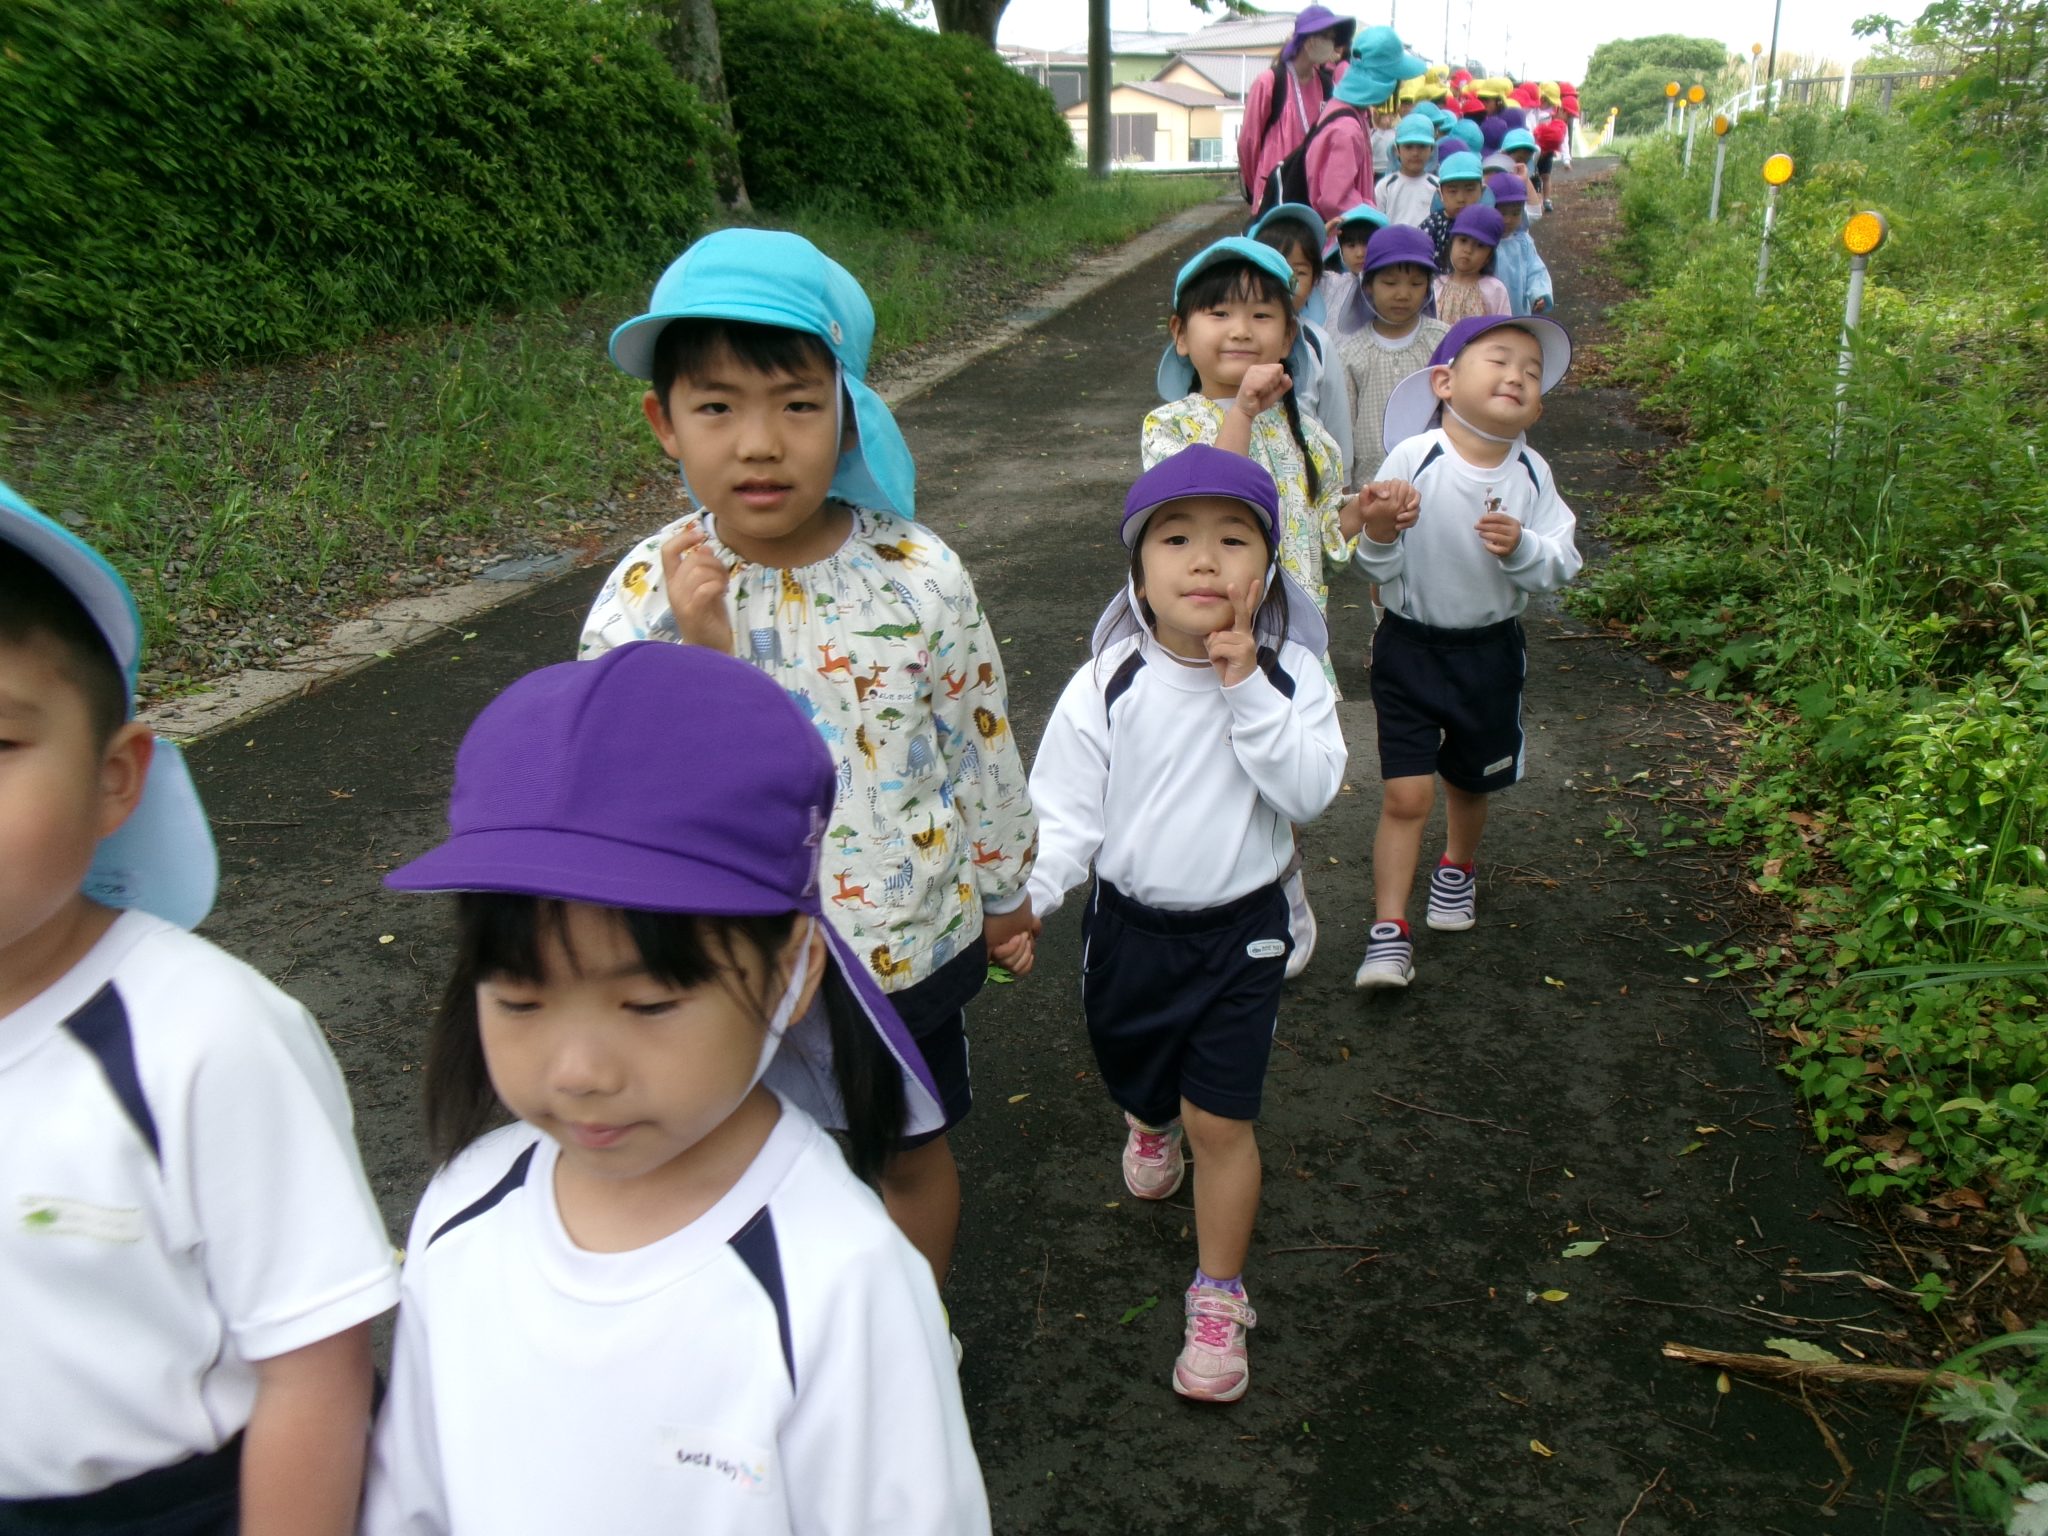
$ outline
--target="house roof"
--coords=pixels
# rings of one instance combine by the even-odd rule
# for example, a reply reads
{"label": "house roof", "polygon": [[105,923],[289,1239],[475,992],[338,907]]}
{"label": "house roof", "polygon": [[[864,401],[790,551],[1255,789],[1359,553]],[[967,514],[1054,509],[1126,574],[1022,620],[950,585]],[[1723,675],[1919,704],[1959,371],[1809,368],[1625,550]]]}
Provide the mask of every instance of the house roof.
{"label": "house roof", "polygon": [[[1158,54],[1165,55],[1172,51],[1171,45],[1184,34],[1144,31],[1114,31],[1110,32],[1110,48],[1113,56]],[[1064,51],[1085,55],[1087,50],[1085,38]]]}
{"label": "house roof", "polygon": [[[1117,83],[1112,89],[1112,94],[1119,91],[1135,91],[1186,108],[1234,106],[1232,101],[1214,92],[1204,91],[1185,86],[1149,81]],[[1087,103],[1083,102],[1067,109],[1071,112],[1085,109]]]}
{"label": "house roof", "polygon": [[1291,38],[1298,12],[1289,12],[1230,18],[1173,40],[1170,51],[1178,53],[1192,52],[1232,52],[1257,48],[1279,49]]}
{"label": "house roof", "polygon": [[1005,46],[999,50],[1002,57],[1012,65],[1025,64],[1043,67],[1048,65],[1075,67],[1085,67],[1088,61],[1087,52],[1073,52]]}
{"label": "house roof", "polygon": [[1270,67],[1270,61],[1259,56],[1237,53],[1183,52],[1175,55],[1161,73],[1169,71],[1177,64],[1184,64],[1229,97],[1241,98],[1246,95],[1251,81]]}

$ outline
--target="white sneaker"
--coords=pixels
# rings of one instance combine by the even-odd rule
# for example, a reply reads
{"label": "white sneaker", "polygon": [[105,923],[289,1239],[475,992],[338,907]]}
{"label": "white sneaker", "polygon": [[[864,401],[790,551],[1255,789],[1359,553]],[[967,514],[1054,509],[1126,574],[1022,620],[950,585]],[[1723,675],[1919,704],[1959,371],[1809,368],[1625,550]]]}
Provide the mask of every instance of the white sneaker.
{"label": "white sneaker", "polygon": [[1426,923],[1429,928],[1440,931],[1466,931],[1476,925],[1476,874],[1459,866],[1440,864],[1431,872]]}
{"label": "white sneaker", "polygon": [[1372,924],[1366,953],[1354,978],[1354,987],[1363,990],[1407,987],[1413,978],[1412,943],[1400,924],[1389,919]]}
{"label": "white sneaker", "polygon": [[1291,980],[1303,974],[1314,952],[1318,931],[1315,917],[1307,901],[1302,872],[1298,870],[1284,883],[1289,905],[1289,926],[1293,947],[1286,964],[1285,978]]}

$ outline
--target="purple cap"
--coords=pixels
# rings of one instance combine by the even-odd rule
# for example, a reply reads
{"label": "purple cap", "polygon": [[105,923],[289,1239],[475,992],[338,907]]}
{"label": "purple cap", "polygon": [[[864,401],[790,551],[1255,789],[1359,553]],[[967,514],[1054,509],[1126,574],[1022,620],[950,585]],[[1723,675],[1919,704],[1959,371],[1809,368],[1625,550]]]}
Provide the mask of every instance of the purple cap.
{"label": "purple cap", "polygon": [[1335,30],[1339,33],[1338,44],[1341,49],[1349,47],[1357,26],[1355,19],[1340,16],[1320,5],[1311,4],[1297,16],[1292,34],[1281,55],[1284,60],[1292,60],[1307,38],[1325,31]]}
{"label": "purple cap", "polygon": [[1368,277],[1382,268],[1402,264],[1417,265],[1435,271],[1435,254],[1433,242],[1420,228],[1407,225],[1392,225],[1375,233],[1368,244],[1360,275]]}
{"label": "purple cap", "polygon": [[1460,212],[1453,221],[1450,231],[1453,237],[1464,236],[1492,247],[1498,247],[1505,234],[1505,221],[1496,209],[1480,205],[1473,205]]}
{"label": "purple cap", "polygon": [[1277,487],[1271,474],[1253,458],[1197,442],[1164,459],[1142,474],[1127,493],[1120,530],[1126,549],[1135,549],[1149,515],[1170,501],[1194,497],[1219,497],[1240,501],[1259,514],[1268,534],[1269,550],[1277,550],[1280,542],[1280,514]]}
{"label": "purple cap", "polygon": [[1518,175],[1504,172],[1496,172],[1488,177],[1485,184],[1486,191],[1491,195],[1496,206],[1503,204],[1526,204],[1528,197],[1527,183]]}
{"label": "purple cap", "polygon": [[1525,128],[1527,124],[1527,113],[1519,106],[1507,106],[1498,115],[1498,120],[1505,125],[1504,131]]}
{"label": "purple cap", "polygon": [[1492,114],[1482,120],[1479,124],[1485,149],[1497,150],[1511,126],[1503,120],[1504,114]]}
{"label": "purple cap", "polygon": [[898,1017],[822,913],[819,880],[821,848],[836,800],[835,766],[820,737],[779,685],[745,662],[701,647],[639,641],[592,660],[548,666],[516,680],[482,710],[458,749],[445,842],[385,876],[388,887],[415,892],[499,892],[657,912],[733,916],[803,913],[819,918],[837,966],[904,1071],[913,1124],[936,1109],[937,1094],[921,1056]]}
{"label": "purple cap", "polygon": [[1569,335],[1561,325],[1545,317],[1488,315],[1469,317],[1454,324],[1433,352],[1429,364],[1403,378],[1393,389],[1383,416],[1383,441],[1389,448],[1431,427],[1435,422],[1440,403],[1431,386],[1432,370],[1453,364],[1464,348],[1487,332],[1502,327],[1515,327],[1531,334],[1540,345],[1543,360],[1541,390],[1546,394],[1559,382],[1569,367],[1572,351]]}

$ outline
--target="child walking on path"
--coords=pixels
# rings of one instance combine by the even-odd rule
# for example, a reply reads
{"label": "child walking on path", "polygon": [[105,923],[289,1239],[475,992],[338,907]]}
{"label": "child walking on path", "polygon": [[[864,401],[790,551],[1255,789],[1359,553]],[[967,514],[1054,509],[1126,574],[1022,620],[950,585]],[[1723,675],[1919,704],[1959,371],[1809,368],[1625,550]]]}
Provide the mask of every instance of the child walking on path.
{"label": "child walking on path", "polygon": [[989,957],[1016,959],[1033,927],[1024,892],[1036,838],[1025,775],[1009,725],[1004,665],[969,577],[951,548],[914,518],[914,465],[887,406],[862,382],[873,332],[873,310],[853,277],[799,236],[771,231],[723,230],[696,242],[659,280],[648,313],[618,328],[610,352],[623,372],[652,381],[642,408],[664,452],[677,461],[693,509],[631,550],[601,590],[583,627],[579,655],[588,658],[639,638],[678,640],[746,657],[783,687],[833,753],[837,791],[827,845],[828,912],[910,1027],[940,1084],[947,1125],[900,1148],[882,1174],[883,1199],[944,1284],[957,1231],[961,1192],[946,1134],[972,1106],[964,1010],[984,985]]}
{"label": "child walking on path", "polygon": [[1460,321],[1439,344],[1427,369],[1400,383],[1387,407],[1385,433],[1393,443],[1382,472],[1411,482],[1419,494],[1419,512],[1377,503],[1367,515],[1358,561],[1380,586],[1387,612],[1375,636],[1372,682],[1384,793],[1373,853],[1375,920],[1354,982],[1359,988],[1406,987],[1415,975],[1407,908],[1437,776],[1444,779],[1448,822],[1447,848],[1430,879],[1427,922],[1432,929],[1462,931],[1476,924],[1476,857],[1487,814],[1487,796],[1520,781],[1525,767],[1521,707],[1526,645],[1519,617],[1531,595],[1560,588],[1580,569],[1573,514],[1558,494],[1551,470],[1524,437],[1570,362],[1570,338],[1554,321],[1486,316]]}
{"label": "child walking on path", "polygon": [[1292,296],[1304,346],[1294,354],[1306,363],[1306,376],[1292,376],[1292,388],[1299,407],[1322,425],[1338,448],[1340,461],[1348,469],[1351,457],[1352,414],[1336,346],[1328,330],[1323,295],[1319,283],[1324,243],[1324,222],[1306,205],[1281,204],[1251,226],[1250,237],[1280,252],[1292,271]]}
{"label": "child walking on path", "polygon": [[1419,227],[1425,223],[1437,198],[1439,178],[1430,172],[1436,138],[1434,123],[1418,111],[1401,119],[1394,138],[1397,167],[1377,180],[1373,201],[1386,213],[1393,225]]}
{"label": "child walking on path", "polygon": [[0,484],[0,1168],[8,1208],[0,1256],[0,1531],[144,1536],[231,1536],[235,1532],[347,1536],[355,1527],[373,1382],[369,1323],[398,1299],[390,1245],[358,1159],[346,1086],[320,1029],[305,1009],[243,963],[189,932],[213,906],[218,860],[183,758],[132,718],[143,626],[126,583],[98,553]]}
{"label": "child walking on path", "polygon": [[365,1499],[364,1536],[725,1533],[892,1532],[935,1536],[988,1532],[989,1516],[933,1276],[814,1117],[845,1123],[856,1171],[871,1174],[908,1126],[936,1126],[942,1113],[912,1041],[844,939],[822,921],[819,884],[835,802],[834,762],[784,692],[749,666],[701,648],[641,643],[526,675],[483,709],[457,757],[446,842],[386,877],[396,890],[456,893],[457,962],[428,1046],[428,1128],[444,1162],[420,1201],[408,1246],[390,1392],[378,1426]]}
{"label": "child walking on path", "polygon": [[1320,323],[1340,340],[1349,299],[1358,285],[1368,243],[1376,231],[1388,227],[1389,220],[1371,204],[1359,204],[1328,223],[1324,254],[1325,271],[1318,279],[1316,291],[1323,317]]}
{"label": "child walking on path", "polygon": [[1103,1080],[1126,1123],[1122,1173],[1134,1197],[1161,1201],[1177,1191],[1185,1174],[1183,1135],[1195,1148],[1197,1268],[1185,1295],[1186,1337],[1171,1378],[1176,1392],[1201,1401],[1235,1402],[1249,1386],[1246,1332],[1256,1320],[1242,1279],[1261,1189],[1255,1127],[1290,942],[1285,878],[1295,859],[1291,824],[1314,820],[1336,795],[1347,759],[1330,689],[1317,663],[1326,642],[1317,608],[1278,564],[1282,522],[1273,477],[1247,457],[1197,444],[1148,469],[1127,495],[1121,529],[1132,573],[1094,630],[1091,661],[1069,682],[1049,722],[1031,775],[1043,846],[1032,880],[1033,909],[1047,914],[1094,868],[1096,881],[1086,918],[1082,1006]]}
{"label": "child walking on path", "polygon": [[1449,328],[1429,314],[1431,286],[1434,280],[1433,249],[1423,232],[1398,226],[1376,234],[1368,251],[1358,305],[1369,321],[1348,333],[1339,348],[1353,409],[1354,479],[1364,481],[1377,477],[1386,452],[1381,436],[1386,402],[1401,379],[1427,364],[1433,350]]}
{"label": "child walking on path", "polygon": [[1506,289],[1513,315],[1541,315],[1553,306],[1553,290],[1549,272],[1523,220],[1529,194],[1527,184],[1516,174],[1502,171],[1487,178],[1487,190],[1504,224],[1504,232],[1495,254],[1495,271]]}
{"label": "child walking on path", "polygon": [[1447,325],[1476,316],[1513,314],[1507,288],[1492,273],[1496,251],[1505,233],[1504,223],[1496,208],[1470,207],[1460,213],[1451,234],[1449,270],[1436,277],[1433,293],[1437,318]]}
{"label": "child walking on path", "polygon": [[1421,226],[1433,243],[1436,266],[1439,272],[1450,270],[1449,257],[1453,226],[1459,214],[1479,203],[1483,192],[1483,169],[1478,156],[1460,151],[1445,158],[1439,170],[1439,206]]}

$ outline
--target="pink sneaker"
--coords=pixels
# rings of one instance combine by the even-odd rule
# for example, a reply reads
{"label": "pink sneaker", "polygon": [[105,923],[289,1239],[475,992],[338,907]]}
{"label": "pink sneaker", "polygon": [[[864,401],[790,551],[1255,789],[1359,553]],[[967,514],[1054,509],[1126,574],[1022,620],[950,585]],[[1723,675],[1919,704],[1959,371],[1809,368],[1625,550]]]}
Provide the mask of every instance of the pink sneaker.
{"label": "pink sneaker", "polygon": [[1234,1402],[1244,1395],[1250,1382],[1245,1332],[1256,1324],[1256,1316],[1244,1296],[1216,1287],[1191,1286],[1185,1294],[1186,1328],[1185,1344],[1175,1365],[1172,1384],[1176,1392],[1193,1400],[1222,1403]]}
{"label": "pink sneaker", "polygon": [[1151,1127],[1125,1112],[1128,1134],[1122,1157],[1122,1170],[1127,1189],[1137,1198],[1160,1201],[1174,1194],[1182,1184],[1186,1170],[1182,1125],[1176,1120],[1163,1127]]}

